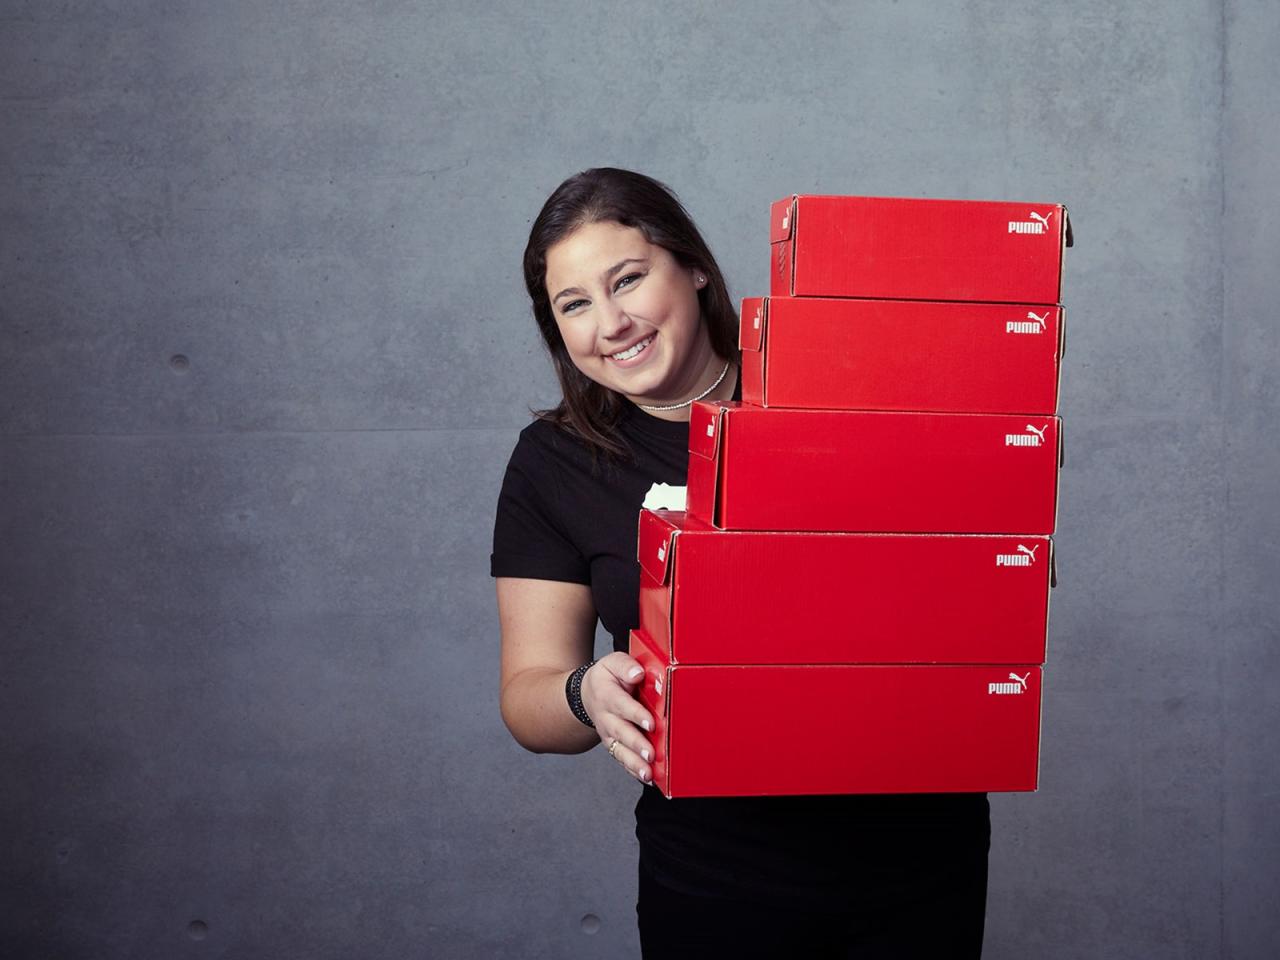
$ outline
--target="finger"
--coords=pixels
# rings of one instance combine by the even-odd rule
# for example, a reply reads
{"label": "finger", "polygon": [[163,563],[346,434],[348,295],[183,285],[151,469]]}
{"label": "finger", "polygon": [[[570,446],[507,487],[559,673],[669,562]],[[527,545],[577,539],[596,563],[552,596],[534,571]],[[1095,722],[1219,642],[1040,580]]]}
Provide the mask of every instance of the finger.
{"label": "finger", "polygon": [[645,764],[653,760],[654,748],[643,732],[629,723],[623,717],[616,717],[614,722],[608,724],[606,729],[613,732],[605,741],[607,745],[617,739],[618,745],[612,753],[616,757],[625,750]]}
{"label": "finger", "polygon": [[[653,715],[636,699],[615,695],[606,695],[602,700],[604,704],[604,712],[610,714],[622,723],[630,724],[643,730],[647,733],[652,733],[654,728]],[[616,729],[611,723],[606,722],[605,729],[610,730]],[[623,733],[623,739],[630,742],[630,737]]]}
{"label": "finger", "polygon": [[[623,719],[639,723],[643,716],[643,706],[640,715],[636,715],[635,685],[641,682],[644,671],[640,664],[628,656],[616,652],[599,660],[586,671],[582,681],[581,690],[584,706],[596,725],[601,730],[601,719],[606,714],[614,714]],[[635,674],[635,679],[628,679],[628,674]]]}
{"label": "finger", "polygon": [[651,714],[640,704],[636,701],[632,701],[628,710],[628,716],[632,723],[633,723],[648,733],[652,733],[654,729],[654,723]]}
{"label": "finger", "polygon": [[633,685],[640,681],[644,672],[643,667],[633,657],[621,652],[616,652],[600,661],[619,682],[629,686]]}
{"label": "finger", "polygon": [[[642,731],[629,723],[623,717],[612,717],[605,725],[604,744],[615,758],[624,750],[646,762],[652,759],[654,749]],[[611,745],[617,743],[616,749]]]}
{"label": "finger", "polygon": [[628,746],[623,740],[618,740],[612,754],[615,760],[621,765],[634,777],[644,783],[651,782],[652,773],[648,761],[652,754],[647,744],[642,747],[636,747]]}

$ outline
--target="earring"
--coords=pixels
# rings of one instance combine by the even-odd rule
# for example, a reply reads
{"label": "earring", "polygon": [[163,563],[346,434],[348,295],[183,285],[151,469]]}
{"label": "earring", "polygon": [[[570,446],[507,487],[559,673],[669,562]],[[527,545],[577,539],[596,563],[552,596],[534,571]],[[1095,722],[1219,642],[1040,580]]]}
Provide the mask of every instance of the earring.
{"label": "earring", "polygon": [[702,276],[703,275],[698,275],[696,279],[698,283],[706,283],[706,277]]}

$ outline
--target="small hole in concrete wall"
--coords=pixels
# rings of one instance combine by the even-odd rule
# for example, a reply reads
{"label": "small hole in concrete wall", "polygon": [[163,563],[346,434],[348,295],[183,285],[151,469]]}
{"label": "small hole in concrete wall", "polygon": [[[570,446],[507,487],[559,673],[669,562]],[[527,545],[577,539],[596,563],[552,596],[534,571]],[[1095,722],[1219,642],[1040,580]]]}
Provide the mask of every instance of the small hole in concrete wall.
{"label": "small hole in concrete wall", "polygon": [[206,923],[200,920],[194,920],[189,923],[187,930],[189,937],[193,940],[202,940],[206,938],[208,931],[208,927]]}
{"label": "small hole in concrete wall", "polygon": [[170,358],[169,363],[172,369],[179,373],[184,373],[190,368],[190,361],[185,355],[175,354]]}
{"label": "small hole in concrete wall", "polygon": [[588,913],[581,918],[581,926],[584,933],[591,935],[596,934],[600,928],[600,919],[596,915]]}

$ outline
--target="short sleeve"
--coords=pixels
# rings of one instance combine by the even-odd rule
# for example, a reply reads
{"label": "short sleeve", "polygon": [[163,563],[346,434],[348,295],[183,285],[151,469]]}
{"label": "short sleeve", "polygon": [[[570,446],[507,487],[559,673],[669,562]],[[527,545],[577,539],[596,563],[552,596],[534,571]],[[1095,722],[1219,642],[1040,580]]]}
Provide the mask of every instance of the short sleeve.
{"label": "short sleeve", "polygon": [[526,431],[522,433],[508,464],[498,500],[491,558],[491,576],[541,579],[590,584],[590,570],[587,561],[565,533],[555,508],[557,480],[548,458]]}

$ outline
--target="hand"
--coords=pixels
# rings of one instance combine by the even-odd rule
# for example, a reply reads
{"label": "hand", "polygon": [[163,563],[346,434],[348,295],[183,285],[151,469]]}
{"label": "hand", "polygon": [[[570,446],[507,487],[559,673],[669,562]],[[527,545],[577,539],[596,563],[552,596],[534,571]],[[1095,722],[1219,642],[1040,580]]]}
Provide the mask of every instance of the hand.
{"label": "hand", "polygon": [[613,652],[598,660],[584,674],[581,686],[582,703],[602,740],[611,750],[613,757],[636,778],[647,785],[652,781],[651,761],[653,753],[643,731],[653,731],[653,721],[647,709],[635,699],[635,689],[644,679],[643,669],[635,659],[623,652]]}

